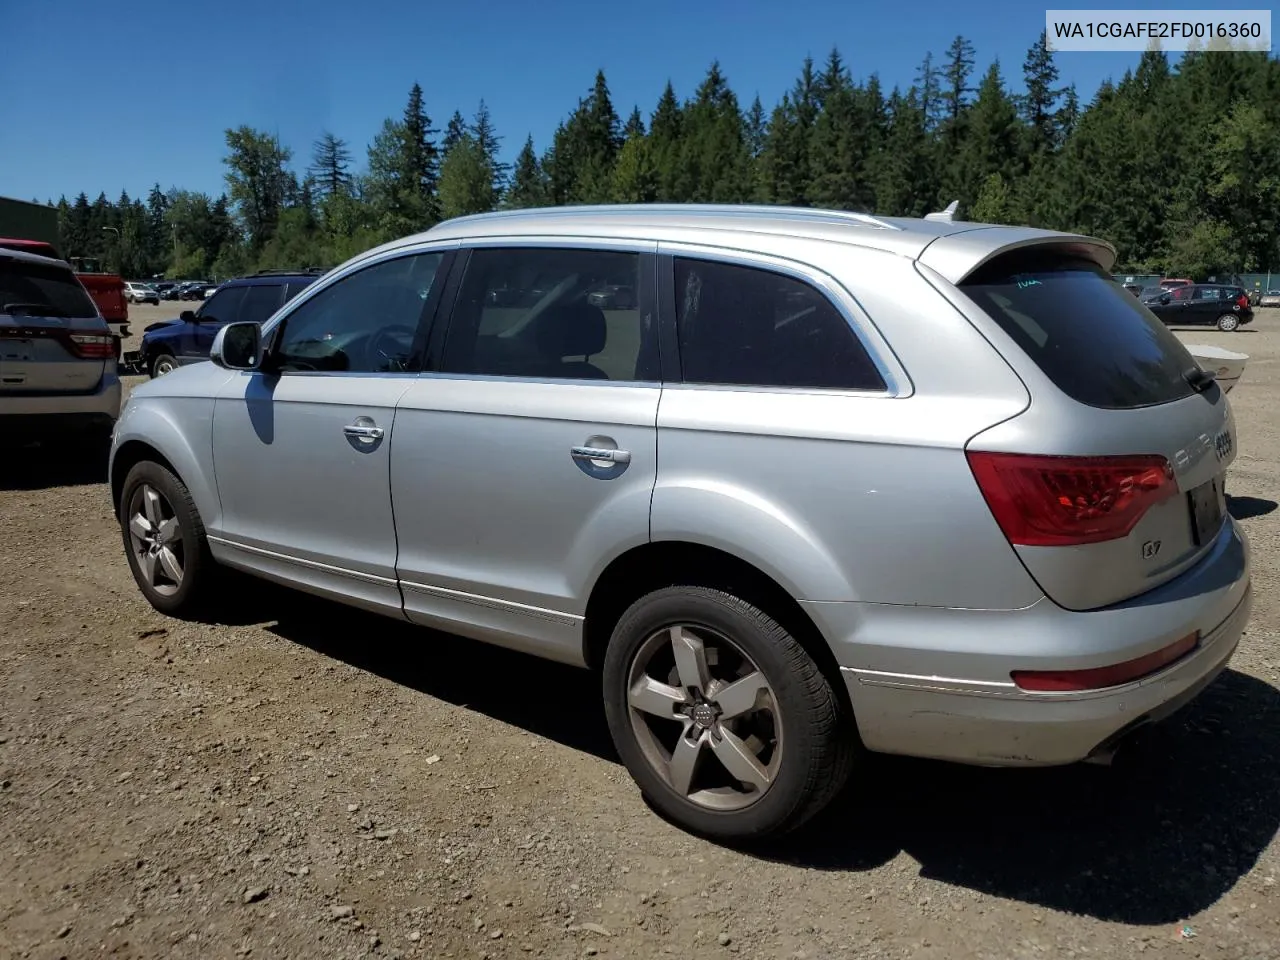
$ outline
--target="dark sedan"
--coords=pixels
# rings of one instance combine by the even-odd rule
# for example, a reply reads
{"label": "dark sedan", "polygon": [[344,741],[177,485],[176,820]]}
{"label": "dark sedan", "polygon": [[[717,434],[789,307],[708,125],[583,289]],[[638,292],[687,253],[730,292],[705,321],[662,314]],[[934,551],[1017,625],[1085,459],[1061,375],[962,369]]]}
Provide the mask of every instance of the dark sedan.
{"label": "dark sedan", "polygon": [[1225,332],[1237,331],[1241,326],[1252,322],[1254,315],[1244,289],[1237,286],[1214,284],[1189,284],[1146,294],[1142,298],[1144,304],[1168,326],[1199,325],[1212,325]]}

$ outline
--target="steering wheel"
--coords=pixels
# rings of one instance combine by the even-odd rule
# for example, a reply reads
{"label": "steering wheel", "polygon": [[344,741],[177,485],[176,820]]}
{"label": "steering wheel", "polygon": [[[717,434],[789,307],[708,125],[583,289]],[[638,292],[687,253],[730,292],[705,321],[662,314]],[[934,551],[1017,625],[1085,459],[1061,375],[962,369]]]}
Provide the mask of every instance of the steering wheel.
{"label": "steering wheel", "polygon": [[398,372],[403,370],[408,358],[408,351],[411,347],[417,331],[414,327],[400,324],[385,327],[380,329],[369,338],[367,349],[370,361],[369,368],[385,372]]}

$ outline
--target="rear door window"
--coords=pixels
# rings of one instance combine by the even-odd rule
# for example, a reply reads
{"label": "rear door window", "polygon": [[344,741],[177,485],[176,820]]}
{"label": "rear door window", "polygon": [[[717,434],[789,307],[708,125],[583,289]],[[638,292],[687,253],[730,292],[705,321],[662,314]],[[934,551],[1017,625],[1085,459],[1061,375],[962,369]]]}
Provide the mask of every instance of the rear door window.
{"label": "rear door window", "polygon": [[766,269],[679,257],[675,259],[676,315],[683,379],[685,383],[878,392],[887,388],[884,379],[847,320],[821,292],[801,280]]}
{"label": "rear door window", "polygon": [[1105,409],[1128,409],[1173,402],[1195,393],[1184,375],[1198,365],[1178,339],[1151,313],[1094,264],[1087,261],[1029,256],[1001,257],[962,283],[960,288],[1000,326],[1059,389],[1081,403]]}
{"label": "rear door window", "polygon": [[41,317],[90,318],[98,316],[98,310],[78,280],[68,268],[0,256],[0,313]]}

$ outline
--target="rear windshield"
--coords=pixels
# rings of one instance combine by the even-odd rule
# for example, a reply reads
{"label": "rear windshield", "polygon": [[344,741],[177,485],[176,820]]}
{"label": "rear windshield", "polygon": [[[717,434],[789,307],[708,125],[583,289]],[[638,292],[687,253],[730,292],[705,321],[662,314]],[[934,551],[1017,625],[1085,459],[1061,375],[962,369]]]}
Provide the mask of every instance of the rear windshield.
{"label": "rear windshield", "polygon": [[90,318],[98,316],[97,308],[70,270],[66,268],[0,257],[0,313],[16,315],[73,318]]}
{"label": "rear windshield", "polygon": [[980,269],[960,287],[1011,337],[1059,389],[1079,402],[1105,409],[1128,409],[1171,402],[1194,394],[1184,374],[1198,368],[1194,359],[1176,337],[1146,307],[1090,261],[1015,255],[1001,258]]}

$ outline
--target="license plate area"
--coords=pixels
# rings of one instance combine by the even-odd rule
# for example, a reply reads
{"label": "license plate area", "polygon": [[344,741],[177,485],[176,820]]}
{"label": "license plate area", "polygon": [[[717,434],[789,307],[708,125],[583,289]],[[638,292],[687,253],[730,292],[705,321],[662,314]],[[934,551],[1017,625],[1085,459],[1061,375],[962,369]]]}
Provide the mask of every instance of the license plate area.
{"label": "license plate area", "polygon": [[35,342],[30,339],[0,338],[0,361],[22,363],[34,361]]}
{"label": "license plate area", "polygon": [[1226,512],[1223,479],[1219,477],[1209,481],[1189,491],[1187,495],[1191,521],[1193,539],[1196,546],[1202,546],[1212,541],[1216,536],[1222,525]]}

